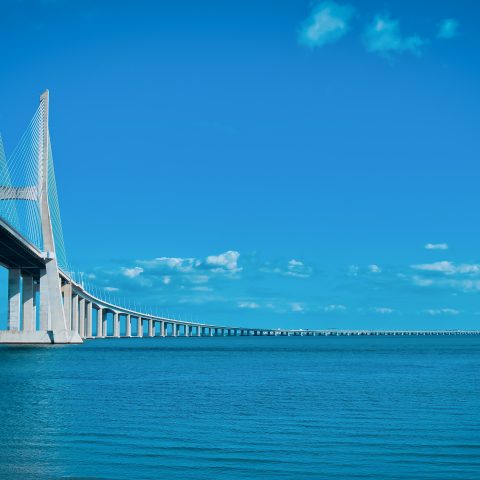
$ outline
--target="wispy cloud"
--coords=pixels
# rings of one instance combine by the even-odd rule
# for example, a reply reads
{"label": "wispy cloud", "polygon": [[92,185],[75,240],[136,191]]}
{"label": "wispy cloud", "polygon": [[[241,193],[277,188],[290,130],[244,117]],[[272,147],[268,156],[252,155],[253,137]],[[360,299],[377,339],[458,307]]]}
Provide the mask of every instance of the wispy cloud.
{"label": "wispy cloud", "polygon": [[439,24],[438,29],[437,38],[442,39],[452,39],[458,35],[459,23],[457,19],[449,18],[444,20]]}
{"label": "wispy cloud", "polygon": [[369,264],[368,268],[371,273],[381,273],[382,270],[381,269],[378,265],[374,264],[370,265]]}
{"label": "wispy cloud", "polygon": [[240,308],[247,309],[256,309],[260,308],[260,305],[258,303],[250,301],[243,301],[238,303],[238,307]]}
{"label": "wispy cloud", "polygon": [[391,18],[387,13],[383,15],[377,15],[371,23],[366,28],[364,32],[364,40],[367,51],[390,57],[392,54],[409,53],[420,55],[427,41],[417,35],[405,36],[401,33],[399,21]]}
{"label": "wispy cloud", "polygon": [[384,315],[393,313],[395,311],[391,308],[387,307],[374,307],[373,310],[376,313]]}
{"label": "wispy cloud", "polygon": [[310,47],[321,47],[327,44],[335,43],[348,33],[353,15],[355,10],[351,5],[338,3],[333,1],[321,2],[314,6],[309,16],[304,22],[300,30],[298,40],[300,44]]}
{"label": "wispy cloud", "polygon": [[119,288],[115,287],[112,287],[108,286],[104,288],[107,292],[115,292],[119,291]]}
{"label": "wispy cloud", "polygon": [[122,270],[123,275],[129,278],[134,278],[140,275],[144,270],[144,269],[140,267],[126,268],[124,267]]}
{"label": "wispy cloud", "polygon": [[260,267],[260,271],[266,273],[274,273],[279,275],[292,277],[299,278],[308,278],[312,275],[313,269],[302,261],[295,259],[290,259],[285,266],[284,262],[281,263],[279,262],[275,264],[267,263]]}
{"label": "wispy cloud", "polygon": [[439,278],[427,278],[417,275],[413,275],[412,280],[413,284],[420,287],[427,287],[449,289],[457,290],[465,293],[472,292],[480,292],[480,280],[478,279],[460,278],[462,279],[452,278],[447,278],[443,277]]}
{"label": "wispy cloud", "polygon": [[476,274],[480,273],[480,264],[460,264],[456,265],[452,262],[448,261],[440,261],[438,262],[430,263],[413,265],[411,266],[413,269],[430,272],[437,272],[442,273],[447,275],[462,274]]}
{"label": "wispy cloud", "polygon": [[449,308],[442,308],[438,309],[428,309],[423,312],[427,313],[427,314],[432,316],[445,315],[457,315],[461,312],[460,311],[455,309]]}
{"label": "wispy cloud", "polygon": [[344,305],[340,304],[332,304],[324,307],[323,308],[324,311],[327,312],[337,312],[344,311],[348,308]]}
{"label": "wispy cloud", "polygon": [[448,248],[448,244],[446,243],[427,243],[424,247],[425,249],[430,250],[447,250]]}
{"label": "wispy cloud", "polygon": [[294,302],[290,304],[291,310],[293,312],[299,313],[304,312],[305,308],[305,307],[302,303],[296,302]]}

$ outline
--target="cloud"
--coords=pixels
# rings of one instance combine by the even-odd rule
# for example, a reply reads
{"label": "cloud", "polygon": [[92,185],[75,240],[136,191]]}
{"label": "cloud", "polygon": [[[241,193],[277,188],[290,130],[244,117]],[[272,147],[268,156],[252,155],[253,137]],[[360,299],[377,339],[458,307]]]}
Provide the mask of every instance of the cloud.
{"label": "cloud", "polygon": [[260,269],[261,272],[278,274],[278,275],[294,277],[299,278],[309,278],[313,271],[312,267],[305,265],[305,263],[299,260],[292,259],[288,261],[286,267],[284,263],[277,266],[273,266],[269,263],[264,264]]}
{"label": "cloud", "polygon": [[418,270],[432,272],[437,272],[442,273],[447,275],[462,274],[476,274],[480,273],[480,264],[462,264],[456,265],[449,261],[441,261],[428,264],[422,264],[412,265],[411,268]]}
{"label": "cloud", "polygon": [[138,260],[137,264],[141,266],[130,269],[123,268],[123,274],[132,278],[136,277],[139,273],[164,275],[181,274],[190,274],[195,275],[201,273],[205,276],[207,271],[218,273],[230,274],[239,272],[242,270],[238,265],[240,253],[236,251],[229,251],[216,255],[209,255],[203,260],[191,257],[184,258],[178,257],[160,257],[150,260]]}
{"label": "cloud", "polygon": [[163,284],[167,285],[171,283],[171,277],[166,275],[162,279]]}
{"label": "cloud", "polygon": [[346,310],[346,306],[339,304],[332,304],[323,308],[324,311],[327,312],[344,311]]}
{"label": "cloud", "polygon": [[327,44],[335,43],[348,33],[353,15],[355,11],[353,7],[347,4],[342,4],[332,1],[325,1],[317,4],[312,10],[308,18],[304,21],[299,33],[298,40],[300,44],[313,48],[316,47],[321,47]]}
{"label": "cloud", "polygon": [[403,36],[400,30],[399,21],[391,19],[389,15],[377,15],[371,23],[366,28],[364,32],[364,40],[367,51],[386,56],[393,54],[404,53],[408,52],[413,54],[420,55],[422,50],[427,41],[416,35],[408,36]]}
{"label": "cloud", "polygon": [[381,314],[390,314],[394,312],[395,311],[391,308],[385,307],[374,307],[374,312]]}
{"label": "cloud", "polygon": [[260,308],[260,305],[257,303],[249,301],[239,302],[238,305],[239,308],[250,309],[256,309]]}
{"label": "cloud", "polygon": [[382,270],[381,269],[378,265],[374,264],[370,265],[369,264],[368,268],[371,273],[381,273]]}
{"label": "cloud", "polygon": [[115,292],[119,291],[119,288],[114,287],[110,287],[108,286],[104,288],[106,291],[111,292]]}
{"label": "cloud", "polygon": [[304,308],[303,304],[302,304],[298,302],[294,302],[290,304],[291,310],[293,312],[304,312],[305,308]]}
{"label": "cloud", "polygon": [[459,23],[458,20],[451,18],[442,21],[439,25],[438,29],[437,38],[442,39],[451,39],[457,36],[458,34]]}
{"label": "cloud", "polygon": [[138,276],[142,273],[143,273],[144,269],[140,267],[126,268],[124,267],[122,270],[122,274],[127,277],[130,278],[134,278]]}
{"label": "cloud", "polygon": [[457,315],[461,312],[460,311],[455,309],[449,308],[443,308],[439,309],[428,309],[423,312],[427,313],[427,314],[432,316],[443,315]]}
{"label": "cloud", "polygon": [[238,260],[240,256],[239,252],[231,250],[221,254],[215,255],[207,256],[205,263],[208,267],[209,266],[215,267],[216,270],[227,270],[231,272],[237,272],[241,270],[238,266]]}
{"label": "cloud", "polygon": [[158,257],[152,260],[141,260],[137,262],[145,268],[145,270],[153,270],[160,271],[173,270],[184,273],[193,271],[197,267],[202,263],[194,258],[165,257]]}
{"label": "cloud", "polygon": [[439,243],[435,244],[431,243],[427,243],[424,247],[425,249],[430,250],[447,250],[448,248],[448,244],[446,243]]}
{"label": "cloud", "polygon": [[300,278],[308,278],[311,274],[312,270],[311,267],[306,266],[302,261],[291,259],[288,263],[286,274],[287,275]]}
{"label": "cloud", "polygon": [[423,287],[449,288],[453,289],[468,293],[469,292],[476,292],[480,291],[480,280],[476,279],[466,279],[444,278],[446,277],[438,278],[426,278],[416,275],[411,278],[415,286]]}

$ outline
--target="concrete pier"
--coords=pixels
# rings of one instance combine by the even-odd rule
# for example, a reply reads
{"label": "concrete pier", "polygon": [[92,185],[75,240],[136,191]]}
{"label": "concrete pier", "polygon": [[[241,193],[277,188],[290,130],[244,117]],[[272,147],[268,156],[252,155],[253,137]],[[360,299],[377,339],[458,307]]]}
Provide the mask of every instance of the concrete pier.
{"label": "concrete pier", "polygon": [[23,293],[22,297],[23,305],[23,330],[26,331],[31,332],[36,330],[36,327],[34,313],[34,292],[33,277],[29,276],[23,276],[22,281]]}
{"label": "concrete pier", "polygon": [[21,282],[20,269],[12,269],[8,271],[8,331],[19,331],[20,329],[20,282]]}
{"label": "concrete pier", "polygon": [[126,314],[126,320],[125,336],[127,337],[131,337],[131,316],[130,314]]}

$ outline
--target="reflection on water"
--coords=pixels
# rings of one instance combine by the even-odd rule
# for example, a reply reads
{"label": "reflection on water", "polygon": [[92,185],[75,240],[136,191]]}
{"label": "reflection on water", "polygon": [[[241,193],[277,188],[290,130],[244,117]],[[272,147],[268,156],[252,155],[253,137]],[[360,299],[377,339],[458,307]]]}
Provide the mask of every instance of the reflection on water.
{"label": "reflection on water", "polygon": [[0,347],[0,478],[17,479],[33,478],[172,479],[350,479],[354,478],[463,480],[480,478],[480,337],[284,338],[189,338],[96,340],[80,346],[33,347]]}

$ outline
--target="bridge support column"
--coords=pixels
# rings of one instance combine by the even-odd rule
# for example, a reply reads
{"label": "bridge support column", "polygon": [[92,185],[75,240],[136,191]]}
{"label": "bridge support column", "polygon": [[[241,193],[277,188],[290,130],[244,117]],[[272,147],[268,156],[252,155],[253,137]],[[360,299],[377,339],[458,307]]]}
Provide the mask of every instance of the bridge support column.
{"label": "bridge support column", "polygon": [[114,312],[113,315],[113,325],[114,333],[113,331],[114,337],[119,338],[120,336],[120,325],[119,314],[118,312]]}
{"label": "bridge support column", "polygon": [[102,337],[107,337],[108,335],[108,316],[107,318],[108,313],[103,315],[102,316]]}
{"label": "bridge support column", "polygon": [[63,305],[65,316],[67,330],[72,330],[72,285],[68,283],[62,287],[63,297]]}
{"label": "bridge support column", "polygon": [[98,338],[102,338],[103,336],[103,310],[100,306],[97,311],[97,333],[96,337]]}
{"label": "bridge support column", "polygon": [[152,319],[148,319],[148,335],[149,337],[153,337],[154,336],[153,327],[153,321]]}
{"label": "bridge support column", "polygon": [[9,269],[8,272],[8,330],[13,331],[19,331],[20,329],[20,269]]}
{"label": "bridge support column", "polygon": [[142,336],[143,338],[143,328],[142,319],[141,317],[137,317],[137,336],[141,338]]}
{"label": "bridge support column", "polygon": [[73,294],[72,299],[72,331],[78,333],[79,329],[79,298],[77,294]]}
{"label": "bridge support column", "polygon": [[39,281],[35,281],[33,285],[33,317],[34,327],[36,331],[37,329],[37,321],[38,303],[39,288],[40,289]]}
{"label": "bridge support column", "polygon": [[23,330],[28,332],[35,331],[36,327],[34,315],[34,306],[33,297],[34,293],[33,282],[33,277],[29,276],[24,276],[22,281],[23,287],[22,297],[23,307]]}
{"label": "bridge support column", "polygon": [[40,282],[39,286],[40,294],[40,324],[39,326],[41,331],[45,331],[49,330],[49,326],[50,322],[49,320],[48,295],[48,288],[46,276],[46,270],[40,270]]}
{"label": "bridge support column", "polygon": [[195,327],[197,328],[197,336],[201,336],[201,327],[199,326]]}
{"label": "bridge support column", "polygon": [[92,302],[88,302],[87,306],[86,321],[86,325],[85,329],[86,337],[89,338],[93,337],[92,330],[92,313],[93,307]]}
{"label": "bridge support column", "polygon": [[185,337],[189,337],[190,335],[190,326],[186,324],[184,326],[184,335]]}
{"label": "bridge support column", "polygon": [[79,302],[79,333],[82,339],[86,337],[85,328],[85,299],[80,297]]}
{"label": "bridge support column", "polygon": [[178,333],[178,325],[176,323],[172,323],[172,335],[175,337],[177,337]]}
{"label": "bridge support column", "polygon": [[166,322],[162,321],[160,323],[160,333],[161,337],[165,337],[165,323]]}
{"label": "bridge support column", "polygon": [[126,316],[126,327],[125,336],[127,337],[131,337],[131,316],[132,315],[128,314]]}

